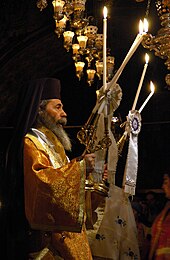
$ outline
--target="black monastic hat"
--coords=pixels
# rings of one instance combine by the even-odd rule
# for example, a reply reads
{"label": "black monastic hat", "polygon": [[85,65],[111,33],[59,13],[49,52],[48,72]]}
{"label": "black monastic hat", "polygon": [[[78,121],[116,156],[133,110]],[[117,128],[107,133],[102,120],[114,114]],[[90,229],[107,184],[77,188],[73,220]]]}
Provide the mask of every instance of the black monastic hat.
{"label": "black monastic hat", "polygon": [[60,92],[61,89],[60,80],[52,78],[48,78],[44,80],[44,85],[41,97],[41,100],[56,99],[54,98],[58,99],[61,99]]}

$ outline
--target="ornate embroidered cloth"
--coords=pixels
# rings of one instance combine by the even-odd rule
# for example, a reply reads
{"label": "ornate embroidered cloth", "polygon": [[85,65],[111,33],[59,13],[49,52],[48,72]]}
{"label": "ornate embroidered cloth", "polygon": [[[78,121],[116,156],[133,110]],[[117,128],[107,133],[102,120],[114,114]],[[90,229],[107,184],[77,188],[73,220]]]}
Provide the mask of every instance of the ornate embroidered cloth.
{"label": "ornate embroidered cloth", "polygon": [[[78,255],[82,255],[82,260],[91,260],[91,254],[85,232],[81,231],[84,220],[85,198],[85,165],[84,160],[79,162],[74,159],[69,164],[63,147],[54,134],[45,127],[41,127],[40,132],[44,133],[48,141],[40,138],[34,133],[27,134],[25,138],[24,151],[24,176],[25,198],[25,209],[27,218],[32,229],[48,231],[52,231],[52,243],[54,248],[59,251],[62,257],[69,255],[69,257],[64,259],[80,259]],[[80,232],[78,233],[65,232],[67,231]]]}
{"label": "ornate embroidered cloth", "polygon": [[104,212],[104,216],[98,229],[96,235],[91,243],[91,248],[94,259],[113,260],[121,260],[130,259],[139,260],[140,258],[139,248],[138,244],[137,231],[136,225],[132,209],[130,203],[123,190],[117,186],[111,185],[109,192],[109,197],[107,198],[106,207]]}

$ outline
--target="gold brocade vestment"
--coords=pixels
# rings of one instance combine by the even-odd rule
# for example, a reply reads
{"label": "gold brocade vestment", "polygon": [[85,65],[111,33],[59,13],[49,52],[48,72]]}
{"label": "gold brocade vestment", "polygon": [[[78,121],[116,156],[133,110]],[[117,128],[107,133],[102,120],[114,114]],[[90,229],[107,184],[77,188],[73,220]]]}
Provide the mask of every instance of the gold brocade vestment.
{"label": "gold brocade vestment", "polygon": [[[42,234],[50,234],[50,238],[42,241],[39,250],[41,253],[44,247],[50,250],[41,258],[37,259],[59,259],[53,257],[51,251],[59,253],[60,256],[66,260],[90,260],[92,258],[88,242],[84,228],[85,192],[85,180],[86,172],[84,160],[80,161],[73,160],[68,162],[63,146],[54,134],[49,129],[42,127],[37,130],[46,138],[47,142],[42,141],[36,134],[36,132],[32,132],[26,135],[24,143],[24,179],[25,201],[25,210],[27,218],[31,228]],[[49,242],[44,244],[45,240]]]}

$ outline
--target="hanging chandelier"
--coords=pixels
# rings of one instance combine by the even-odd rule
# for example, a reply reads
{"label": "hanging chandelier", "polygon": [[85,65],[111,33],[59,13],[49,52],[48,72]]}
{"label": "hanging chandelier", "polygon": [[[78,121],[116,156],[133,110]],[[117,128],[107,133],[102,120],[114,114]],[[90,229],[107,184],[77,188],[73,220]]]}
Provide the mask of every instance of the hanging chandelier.
{"label": "hanging chandelier", "polygon": [[[91,22],[93,20],[91,16],[86,18],[85,14],[86,4],[86,0],[56,0],[52,1],[54,12],[53,16],[56,25],[55,32],[58,38],[63,37],[64,47],[67,51],[72,53],[72,57],[75,64],[76,74],[80,81],[84,75],[87,77],[87,81],[90,86],[93,84],[95,76],[100,80],[103,75],[103,34],[98,32],[98,27]],[[114,57],[110,55],[110,51],[107,47],[107,82],[113,77],[114,61]],[[47,0],[38,0],[37,7],[41,10],[47,7]]]}
{"label": "hanging chandelier", "polygon": [[[156,7],[159,18],[161,23],[161,27],[158,31],[156,35],[154,36],[151,34],[147,34],[142,43],[143,47],[155,52],[155,56],[157,56],[166,61],[163,63],[166,65],[168,72],[170,69],[170,0],[155,0]],[[166,73],[168,74],[164,77],[167,85],[169,89],[170,87],[170,73]]]}

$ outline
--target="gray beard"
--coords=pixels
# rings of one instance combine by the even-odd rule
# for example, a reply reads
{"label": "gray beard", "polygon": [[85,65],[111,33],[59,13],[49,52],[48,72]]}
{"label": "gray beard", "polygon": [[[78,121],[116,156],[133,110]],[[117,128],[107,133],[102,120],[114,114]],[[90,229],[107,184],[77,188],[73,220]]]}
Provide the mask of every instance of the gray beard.
{"label": "gray beard", "polygon": [[65,150],[70,151],[72,147],[70,139],[68,136],[68,135],[64,129],[63,130],[63,125],[66,125],[67,121],[67,119],[65,117],[57,121],[53,118],[45,111],[41,111],[38,116],[38,119],[39,123],[44,125],[54,133],[57,137],[63,146]]}

